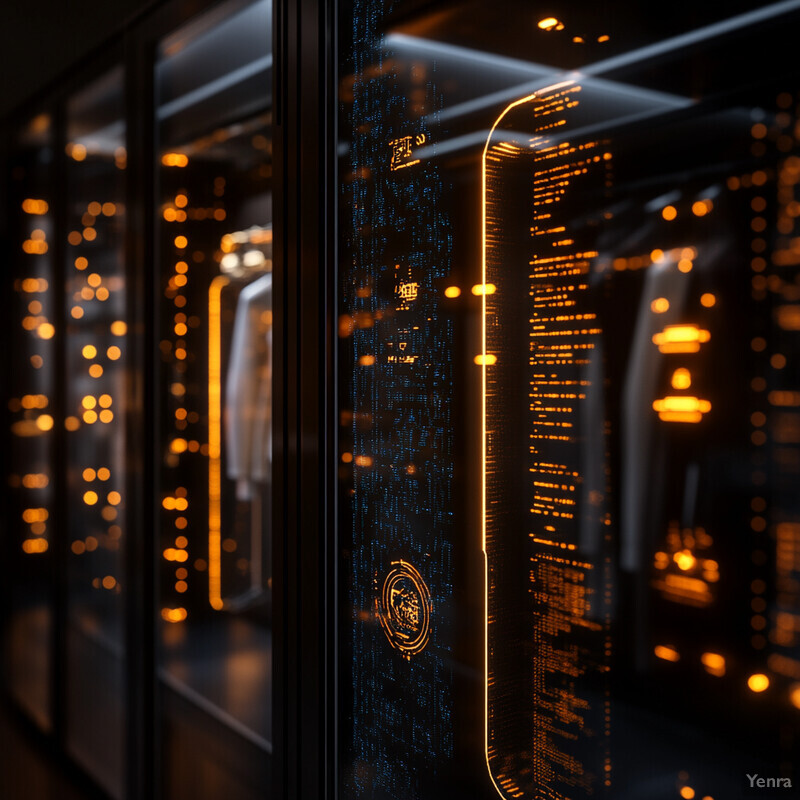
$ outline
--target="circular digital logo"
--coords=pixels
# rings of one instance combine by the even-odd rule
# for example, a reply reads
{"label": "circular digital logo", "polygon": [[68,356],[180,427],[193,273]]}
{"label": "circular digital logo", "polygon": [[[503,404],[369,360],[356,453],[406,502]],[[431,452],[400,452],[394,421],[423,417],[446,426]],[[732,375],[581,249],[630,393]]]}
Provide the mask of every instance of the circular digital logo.
{"label": "circular digital logo", "polygon": [[432,606],[430,592],[422,577],[415,567],[403,560],[392,562],[390,571],[385,578],[377,603],[378,618],[391,645],[399,650],[407,659],[423,650],[428,642],[430,635],[431,610]]}

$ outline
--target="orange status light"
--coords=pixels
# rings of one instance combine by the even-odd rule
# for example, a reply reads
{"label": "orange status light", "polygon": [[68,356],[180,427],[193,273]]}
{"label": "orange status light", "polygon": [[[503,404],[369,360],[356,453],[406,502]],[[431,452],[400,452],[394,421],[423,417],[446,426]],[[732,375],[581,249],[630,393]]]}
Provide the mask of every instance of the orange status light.
{"label": "orange status light", "polygon": [[689,370],[684,368],[679,368],[674,371],[671,380],[671,384],[673,388],[680,390],[688,389],[691,385],[691,374]]}
{"label": "orange status light", "polygon": [[676,662],[680,660],[680,653],[672,647],[661,645],[657,645],[654,649],[655,656],[660,659],[672,662]]}
{"label": "orange status light", "polygon": [[677,216],[677,211],[675,207],[671,205],[666,205],[662,210],[662,216],[664,220],[669,221],[674,220]]}
{"label": "orange status light", "polygon": [[548,17],[540,20],[537,24],[540,29],[543,30],[549,31],[557,28],[560,24],[558,19],[554,17]]}
{"label": "orange status light", "polygon": [[175,609],[167,608],[162,608],[162,617],[165,621],[173,623],[184,621],[187,617],[187,612],[185,608],[180,607]]}
{"label": "orange status light", "polygon": [[720,654],[709,652],[704,652],[701,657],[701,662],[708,673],[720,678],[725,675],[726,663],[725,658]]}
{"label": "orange status light", "polygon": [[185,168],[188,164],[188,158],[185,154],[177,153],[167,153],[162,156],[161,162],[163,166]]}
{"label": "orange status light", "polygon": [[471,290],[473,295],[479,296],[486,295],[490,295],[496,293],[496,286],[491,283],[485,283],[483,284],[477,284],[473,286]]}
{"label": "orange status light", "polygon": [[703,415],[711,410],[711,402],[692,396],[667,396],[653,402],[653,409],[658,412],[660,420],[670,422],[684,422],[697,423],[702,420]]}
{"label": "orange status light", "polygon": [[654,299],[651,303],[651,310],[655,313],[664,313],[669,309],[670,305],[668,299],[664,297],[659,297]]}
{"label": "orange status light", "polygon": [[748,688],[755,693],[760,693],[765,691],[770,685],[769,677],[764,674],[757,673],[750,676],[747,682]]}
{"label": "orange status light", "polygon": [[460,288],[456,286],[450,286],[446,288],[444,293],[447,298],[456,298],[460,296],[461,292]]}
{"label": "orange status light", "polygon": [[497,361],[497,356],[493,354],[479,354],[474,357],[474,363],[478,365],[494,365]]}
{"label": "orange status light", "polygon": [[710,340],[710,332],[695,325],[671,325],[664,328],[661,332],[654,335],[652,339],[662,353],[693,353],[699,351],[700,345]]}

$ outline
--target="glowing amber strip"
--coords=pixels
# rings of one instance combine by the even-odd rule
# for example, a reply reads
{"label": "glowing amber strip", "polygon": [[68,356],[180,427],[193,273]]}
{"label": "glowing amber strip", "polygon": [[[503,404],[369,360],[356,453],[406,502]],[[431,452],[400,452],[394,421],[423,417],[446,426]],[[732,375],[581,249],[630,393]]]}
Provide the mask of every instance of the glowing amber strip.
{"label": "glowing amber strip", "polygon": [[690,396],[668,396],[653,402],[653,409],[657,411],[661,420],[667,422],[678,422],[699,423],[702,419],[703,415],[711,410],[711,405],[709,401]]}
{"label": "glowing amber strip", "polygon": [[701,344],[710,341],[710,332],[695,325],[674,325],[665,327],[662,332],[653,335],[652,340],[662,353],[697,352]]}
{"label": "glowing amber strip", "polygon": [[209,345],[208,366],[208,452],[209,456],[208,491],[209,510],[208,515],[209,542],[208,547],[209,600],[211,607],[218,610],[223,608],[221,592],[221,429],[222,413],[221,372],[221,291],[230,282],[226,276],[218,275],[212,281],[209,289],[208,312]]}
{"label": "glowing amber strip", "polygon": [[[489,776],[498,794],[505,799],[506,795],[493,774],[489,756],[489,664],[488,641],[489,634],[488,597],[488,561],[486,549],[486,517],[487,503],[486,488],[487,460],[486,397],[488,360],[484,358],[482,362],[482,429],[481,448],[482,470],[481,480],[482,508],[482,548],[484,564],[484,755]],[[519,106],[536,99],[539,95],[572,85],[575,81],[565,81],[545,88],[509,104],[496,119],[489,133],[484,147],[481,164],[481,174],[482,274],[481,285],[487,286],[487,190],[487,167],[488,153],[495,130],[510,111]],[[487,354],[487,327],[486,323],[487,296],[484,292],[481,296],[482,302],[482,353]]]}

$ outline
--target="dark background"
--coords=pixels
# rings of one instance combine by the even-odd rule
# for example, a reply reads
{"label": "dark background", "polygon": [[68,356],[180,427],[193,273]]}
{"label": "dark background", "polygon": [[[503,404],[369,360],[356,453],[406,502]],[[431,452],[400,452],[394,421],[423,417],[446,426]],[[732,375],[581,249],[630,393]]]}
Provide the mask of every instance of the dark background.
{"label": "dark background", "polygon": [[43,89],[60,74],[124,28],[126,24],[148,8],[159,4],[159,0],[111,0],[105,3],[91,0],[16,0],[3,4],[0,26],[0,118],[8,115],[18,105]]}

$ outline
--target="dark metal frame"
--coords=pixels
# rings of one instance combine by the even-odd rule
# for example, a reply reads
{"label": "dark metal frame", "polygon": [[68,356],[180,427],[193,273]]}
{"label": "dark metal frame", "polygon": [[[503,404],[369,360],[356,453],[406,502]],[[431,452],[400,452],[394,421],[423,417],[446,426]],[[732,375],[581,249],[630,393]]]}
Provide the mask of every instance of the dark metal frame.
{"label": "dark metal frame", "polygon": [[284,532],[274,540],[274,563],[284,565],[275,575],[274,679],[275,685],[273,728],[276,745],[273,796],[313,800],[335,797],[335,619],[336,615],[335,500],[335,303],[336,290],[335,75],[335,5],[308,0],[288,0],[277,5],[274,48],[276,69],[275,106],[276,220],[276,296],[279,310],[276,319],[276,371],[286,382],[275,393],[281,398],[275,456],[277,509],[274,530]]}

